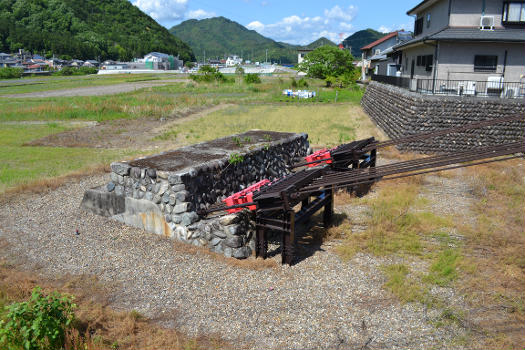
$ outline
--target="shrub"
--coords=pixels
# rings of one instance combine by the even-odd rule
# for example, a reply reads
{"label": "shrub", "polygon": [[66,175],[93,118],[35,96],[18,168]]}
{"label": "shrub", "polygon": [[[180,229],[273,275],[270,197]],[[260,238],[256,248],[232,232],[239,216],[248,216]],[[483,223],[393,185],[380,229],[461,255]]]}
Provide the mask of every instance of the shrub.
{"label": "shrub", "polygon": [[65,67],[64,67],[60,70],[53,73],[53,75],[62,76],[80,75],[95,74],[98,72],[98,69],[94,67],[90,67],[84,66],[77,68],[67,66]]}
{"label": "shrub", "polygon": [[73,75],[73,68],[71,67],[65,66],[67,67],[64,67],[60,70],[53,73],[55,75],[64,76],[68,76]]}
{"label": "shrub", "polygon": [[6,307],[7,313],[0,322],[0,347],[8,349],[23,349],[28,350],[51,349],[63,349],[66,331],[70,326],[74,318],[73,310],[76,306],[69,297],[63,296],[56,292],[45,296],[41,293],[41,289],[37,286],[33,291],[29,301],[14,303]]}
{"label": "shrub", "polygon": [[309,86],[308,81],[307,83],[306,79],[302,78],[297,81],[297,87],[308,88]]}
{"label": "shrub", "polygon": [[0,69],[0,79],[6,79],[19,78],[22,76],[23,70],[22,68],[4,67]]}
{"label": "shrub", "polygon": [[245,83],[250,84],[260,84],[261,82],[261,80],[258,74],[255,74],[249,73],[245,75],[244,78]]}
{"label": "shrub", "polygon": [[335,85],[336,83],[337,78],[333,76],[330,76],[326,77],[325,81],[326,83],[326,87],[330,87]]}
{"label": "shrub", "polygon": [[241,155],[237,153],[232,153],[229,158],[229,163],[235,165],[235,164],[239,164],[243,162],[244,162],[244,157]]}
{"label": "shrub", "polygon": [[245,70],[240,66],[237,66],[235,70],[235,74],[240,75],[241,75],[241,76],[245,74]]}
{"label": "shrub", "polygon": [[190,74],[190,79],[197,82],[202,82],[209,83],[215,81],[221,83],[229,83],[234,81],[228,78],[221,73],[215,68],[208,65],[200,66],[199,72],[202,74]]}
{"label": "shrub", "polygon": [[292,88],[297,88],[298,84],[297,86],[297,80],[296,82],[295,77],[294,79],[292,76],[291,81],[290,83]]}
{"label": "shrub", "polygon": [[88,74],[97,74],[98,70],[98,69],[94,67],[83,66],[79,68],[78,68],[77,72],[83,74],[87,75]]}

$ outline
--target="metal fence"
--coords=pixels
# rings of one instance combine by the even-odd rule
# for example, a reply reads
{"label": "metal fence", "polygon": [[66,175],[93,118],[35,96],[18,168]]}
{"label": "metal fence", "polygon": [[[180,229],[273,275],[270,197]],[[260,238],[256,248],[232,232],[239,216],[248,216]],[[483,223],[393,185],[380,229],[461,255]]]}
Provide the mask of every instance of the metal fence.
{"label": "metal fence", "polygon": [[408,89],[410,88],[410,78],[406,78],[394,76],[376,75],[372,75],[371,80],[374,81],[387,84],[396,86]]}
{"label": "metal fence", "polygon": [[418,79],[416,85],[416,92],[423,94],[438,95],[461,96],[486,97],[509,98],[525,98],[525,82],[504,82],[499,79],[484,81],[460,80],[422,79]]}

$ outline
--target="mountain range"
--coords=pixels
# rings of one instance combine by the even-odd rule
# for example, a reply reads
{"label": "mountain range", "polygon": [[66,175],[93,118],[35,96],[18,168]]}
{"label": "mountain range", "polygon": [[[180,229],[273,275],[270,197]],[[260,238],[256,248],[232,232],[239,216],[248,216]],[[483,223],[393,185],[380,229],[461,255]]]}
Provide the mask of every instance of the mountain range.
{"label": "mountain range", "polygon": [[[199,20],[193,19],[185,21],[169,29],[170,32],[188,44],[192,49],[198,61],[202,62],[204,58],[224,58],[229,55],[235,54],[252,61],[265,61],[267,56],[269,61],[292,64],[297,62],[297,49],[313,49],[325,45],[337,45],[331,41],[323,37],[305,46],[289,44],[275,41],[247,28],[236,22],[223,17],[215,17]],[[344,40],[345,46],[350,47],[355,58],[361,56],[360,48],[365,45],[385,35],[372,29],[366,29],[355,33]]]}
{"label": "mountain range", "polygon": [[[152,51],[157,51],[180,56],[183,61],[196,60],[202,62],[204,58],[221,58],[234,54],[255,62],[269,61],[290,64],[297,63],[297,49],[314,49],[319,46],[336,44],[324,37],[304,46],[275,41],[224,17],[217,17],[199,20],[192,19],[183,22],[168,30],[127,0],[0,0],[0,52],[15,52],[22,48],[45,56],[57,55],[83,59],[109,59],[128,61]],[[371,29],[366,29],[355,33],[344,40],[345,47],[351,47],[352,53],[355,57],[360,57],[360,47],[380,38],[383,34]]]}
{"label": "mountain range", "polygon": [[55,54],[82,59],[110,59],[126,61],[136,57],[141,57],[148,52],[157,51],[180,56],[185,61],[194,59],[191,48],[185,43],[171,34],[163,27],[127,0],[1,0],[0,5],[0,52],[15,52],[22,48],[32,52],[47,55]]}
{"label": "mountain range", "polygon": [[202,62],[204,58],[224,58],[230,55],[238,55],[253,62],[258,61],[262,62],[266,60],[266,54],[269,60],[284,63],[294,63],[297,59],[297,46],[285,43],[277,42],[269,38],[265,37],[253,30],[250,30],[238,23],[223,17],[216,17],[199,20],[192,19],[183,22],[169,29],[168,31],[178,37],[189,45],[192,49],[198,61]]}

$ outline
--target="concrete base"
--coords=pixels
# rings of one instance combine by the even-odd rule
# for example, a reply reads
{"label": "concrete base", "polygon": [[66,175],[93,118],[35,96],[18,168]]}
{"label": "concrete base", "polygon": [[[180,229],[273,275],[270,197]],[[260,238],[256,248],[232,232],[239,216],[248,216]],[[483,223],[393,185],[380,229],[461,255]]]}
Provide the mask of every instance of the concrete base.
{"label": "concrete base", "polygon": [[114,192],[107,192],[104,185],[96,188],[90,189],[85,192],[81,203],[81,207],[96,214],[112,218],[128,225],[154,233],[168,237],[173,237],[173,231],[165,220],[163,215],[158,206],[149,200],[137,199],[118,195]]}

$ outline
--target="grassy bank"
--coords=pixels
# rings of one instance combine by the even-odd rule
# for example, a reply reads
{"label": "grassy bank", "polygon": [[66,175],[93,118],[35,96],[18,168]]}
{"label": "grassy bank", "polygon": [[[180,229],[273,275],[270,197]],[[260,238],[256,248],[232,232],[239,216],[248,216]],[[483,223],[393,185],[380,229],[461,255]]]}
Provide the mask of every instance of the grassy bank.
{"label": "grassy bank", "polygon": [[109,150],[89,148],[38,147],[23,146],[25,142],[51,134],[67,130],[65,126],[55,123],[50,123],[41,125],[21,124],[17,125],[1,124],[0,131],[0,193],[11,187],[56,177],[62,175],[103,165],[113,160],[129,155],[130,151],[118,150]]}
{"label": "grassy bank", "polygon": [[252,129],[257,129],[299,133],[305,132],[309,135],[309,139],[312,144],[320,146],[330,146],[365,137],[374,136],[379,137],[379,133],[373,124],[360,108],[352,104],[324,105],[301,105],[238,105],[208,115],[202,118],[179,125],[159,136],[160,139],[185,141],[189,143],[200,142],[229,135],[233,133],[240,133]]}

